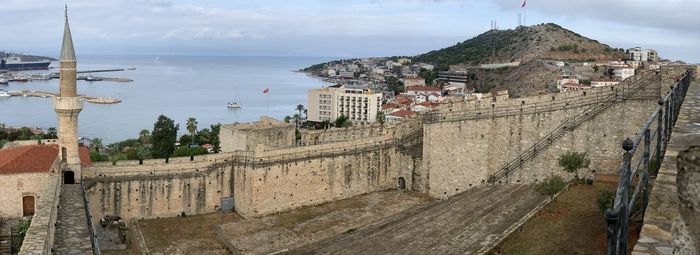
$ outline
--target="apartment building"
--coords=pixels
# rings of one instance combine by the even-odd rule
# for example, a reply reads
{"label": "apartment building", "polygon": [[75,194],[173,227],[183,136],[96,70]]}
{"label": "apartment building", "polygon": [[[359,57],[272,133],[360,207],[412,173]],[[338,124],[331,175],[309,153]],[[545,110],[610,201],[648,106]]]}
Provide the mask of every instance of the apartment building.
{"label": "apartment building", "polygon": [[382,103],[382,93],[375,93],[366,86],[358,85],[337,85],[318,89],[308,90],[307,106],[308,110],[308,121],[316,122],[333,121],[342,115],[347,116],[353,123],[360,124],[371,123],[375,122]]}

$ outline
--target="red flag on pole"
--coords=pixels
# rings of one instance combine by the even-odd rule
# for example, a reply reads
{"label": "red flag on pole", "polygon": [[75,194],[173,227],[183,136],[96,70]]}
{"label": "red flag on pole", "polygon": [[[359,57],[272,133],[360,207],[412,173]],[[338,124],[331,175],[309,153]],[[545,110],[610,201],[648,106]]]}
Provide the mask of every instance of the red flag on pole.
{"label": "red flag on pole", "polygon": [[521,8],[524,8],[526,5],[527,0],[524,0],[521,6]]}
{"label": "red flag on pole", "polygon": [[267,88],[263,90],[263,94],[265,94],[269,93],[269,88]]}

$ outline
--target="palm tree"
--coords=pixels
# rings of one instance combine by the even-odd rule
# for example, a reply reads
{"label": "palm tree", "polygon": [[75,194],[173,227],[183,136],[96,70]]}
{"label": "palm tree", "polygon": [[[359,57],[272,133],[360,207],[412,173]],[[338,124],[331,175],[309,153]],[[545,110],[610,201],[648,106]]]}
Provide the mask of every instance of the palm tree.
{"label": "palm tree", "polygon": [[301,118],[299,114],[294,114],[292,117],[292,118],[294,121],[297,128],[298,128],[299,124],[301,120]]}
{"label": "palm tree", "polygon": [[142,144],[150,144],[151,136],[150,131],[146,129],[144,129],[140,131],[139,136],[139,140],[140,140]]}
{"label": "palm tree", "polygon": [[94,152],[99,152],[100,148],[103,147],[102,140],[99,138],[93,138],[90,143],[90,149],[96,151]]}
{"label": "palm tree", "polygon": [[296,106],[296,107],[297,112],[298,110],[300,117],[305,108],[302,104],[300,104]]}
{"label": "palm tree", "polygon": [[194,139],[196,131],[197,131],[197,125],[198,123],[196,119],[197,118],[191,117],[187,119],[186,124],[186,128],[191,135],[192,138]]}

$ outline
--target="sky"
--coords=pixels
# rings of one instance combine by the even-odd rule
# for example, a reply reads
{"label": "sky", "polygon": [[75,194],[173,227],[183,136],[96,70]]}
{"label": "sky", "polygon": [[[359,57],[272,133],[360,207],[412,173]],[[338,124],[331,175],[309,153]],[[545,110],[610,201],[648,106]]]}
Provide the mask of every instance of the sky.
{"label": "sky", "polygon": [[[495,20],[501,29],[515,28],[523,0],[263,0],[249,1],[227,0],[0,0],[0,49],[29,54],[57,56],[60,48],[65,2],[69,4],[69,17],[77,55],[219,55],[242,56],[311,56],[354,57],[414,55],[449,46],[473,37],[488,30],[491,20]],[[526,25],[552,22],[583,35],[618,48],[640,47],[657,49],[661,57],[700,64],[700,0],[527,0]]]}

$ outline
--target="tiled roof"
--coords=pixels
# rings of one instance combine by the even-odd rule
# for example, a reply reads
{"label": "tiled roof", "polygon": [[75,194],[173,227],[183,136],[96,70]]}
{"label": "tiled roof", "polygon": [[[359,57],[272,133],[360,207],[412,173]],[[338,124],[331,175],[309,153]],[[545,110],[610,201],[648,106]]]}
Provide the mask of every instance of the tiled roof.
{"label": "tiled roof", "polygon": [[[0,150],[0,175],[5,174],[38,173],[48,172],[59,155],[58,145],[52,144],[54,145],[33,145]],[[85,167],[91,166],[91,162],[89,156],[89,150],[85,147],[80,147],[79,154],[81,161],[81,165]]]}
{"label": "tiled roof", "polygon": [[382,110],[386,110],[391,109],[398,108],[400,107],[396,104],[392,103],[387,103],[382,106]]}
{"label": "tiled roof", "polygon": [[389,114],[390,115],[403,118],[404,117],[409,117],[415,115],[416,113],[411,111],[405,110],[399,110],[399,111]]}

